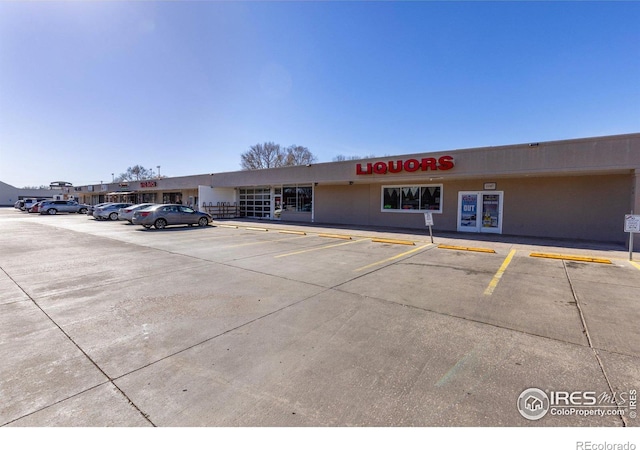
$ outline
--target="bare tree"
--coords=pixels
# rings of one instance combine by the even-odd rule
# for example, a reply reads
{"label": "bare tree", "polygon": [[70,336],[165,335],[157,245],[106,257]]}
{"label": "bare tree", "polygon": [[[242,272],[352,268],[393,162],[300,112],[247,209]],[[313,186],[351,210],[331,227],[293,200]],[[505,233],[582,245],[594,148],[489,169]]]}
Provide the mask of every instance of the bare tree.
{"label": "bare tree", "polygon": [[272,142],[266,142],[263,144],[258,144],[251,146],[249,150],[241,155],[241,167],[245,170],[251,170],[278,167],[283,165],[284,156],[280,146]]}
{"label": "bare tree", "polygon": [[348,157],[344,155],[340,154],[336,156],[335,156],[332,161],[337,162],[355,160],[363,159],[367,159],[376,157],[376,155],[372,154],[371,155],[359,156],[358,155],[354,156],[350,156]]}
{"label": "bare tree", "polygon": [[289,166],[302,165],[308,165],[316,161],[317,158],[312,154],[308,148],[301,146],[293,145],[287,148],[286,161],[285,165]]}
{"label": "bare tree", "polygon": [[114,181],[118,182],[129,181],[136,181],[149,179],[153,178],[153,169],[147,169],[140,165],[136,165],[132,167],[129,167],[126,172],[122,173],[116,177],[115,177]]}
{"label": "bare tree", "polygon": [[241,166],[243,170],[251,170],[310,164],[317,159],[306,147],[293,145],[283,150],[280,145],[272,142],[266,142],[263,144],[258,144],[251,146],[249,150],[241,155]]}

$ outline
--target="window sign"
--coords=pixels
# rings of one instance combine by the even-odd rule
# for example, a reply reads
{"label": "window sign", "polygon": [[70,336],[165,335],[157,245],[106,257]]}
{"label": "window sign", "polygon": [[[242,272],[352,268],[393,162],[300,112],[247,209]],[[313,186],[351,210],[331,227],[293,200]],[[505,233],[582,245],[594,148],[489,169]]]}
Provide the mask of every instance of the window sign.
{"label": "window sign", "polygon": [[498,228],[499,218],[499,195],[495,194],[483,194],[483,205],[482,228]]}
{"label": "window sign", "polygon": [[477,201],[478,195],[474,193],[475,194],[465,194],[461,196],[460,205],[460,214],[459,227],[464,228],[471,228],[475,231],[477,227]]}
{"label": "window sign", "polygon": [[481,191],[479,192],[459,192],[458,213],[458,219],[457,230],[469,232],[502,233],[502,224],[503,192],[499,191]]}

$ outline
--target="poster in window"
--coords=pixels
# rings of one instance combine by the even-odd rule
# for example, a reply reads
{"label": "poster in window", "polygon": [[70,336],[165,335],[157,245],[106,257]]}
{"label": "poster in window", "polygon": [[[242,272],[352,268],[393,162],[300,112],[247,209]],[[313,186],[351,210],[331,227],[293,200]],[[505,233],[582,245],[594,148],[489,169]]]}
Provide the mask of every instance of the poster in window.
{"label": "poster in window", "polygon": [[460,220],[460,226],[462,227],[477,228],[477,194],[467,194],[462,196],[462,200],[460,204],[461,209]]}
{"label": "poster in window", "polygon": [[498,228],[499,199],[499,195],[490,194],[492,195],[483,195],[482,209],[483,213],[482,220],[482,228]]}

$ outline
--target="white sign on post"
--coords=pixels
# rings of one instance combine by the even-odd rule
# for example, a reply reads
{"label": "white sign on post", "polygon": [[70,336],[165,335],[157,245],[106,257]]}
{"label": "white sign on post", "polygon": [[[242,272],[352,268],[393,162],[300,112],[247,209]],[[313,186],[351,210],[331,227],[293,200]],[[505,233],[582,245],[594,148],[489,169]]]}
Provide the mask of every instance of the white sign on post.
{"label": "white sign on post", "polygon": [[624,232],[636,233],[640,233],[640,215],[625,215],[625,219]]}
{"label": "white sign on post", "polygon": [[429,232],[431,240],[431,243],[433,243],[433,238],[432,227],[434,223],[433,220],[433,216],[432,212],[426,212],[424,213],[425,221],[425,225],[429,227]]}
{"label": "white sign on post", "polygon": [[425,225],[428,226],[432,226],[434,225],[433,218],[433,214],[430,212],[426,212],[424,213],[425,221]]}
{"label": "white sign on post", "polygon": [[630,233],[629,238],[629,261],[633,261],[633,250],[634,246],[633,241],[634,233],[640,233],[640,215],[627,214],[629,215],[625,215],[625,220],[624,231]]}

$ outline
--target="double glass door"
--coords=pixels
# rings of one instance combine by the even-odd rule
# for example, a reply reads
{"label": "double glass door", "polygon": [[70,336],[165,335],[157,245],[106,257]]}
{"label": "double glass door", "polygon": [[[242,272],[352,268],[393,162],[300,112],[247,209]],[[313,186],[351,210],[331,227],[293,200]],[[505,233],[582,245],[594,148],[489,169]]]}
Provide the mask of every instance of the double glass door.
{"label": "double glass door", "polygon": [[503,191],[467,191],[458,193],[458,202],[457,231],[466,232],[502,233],[503,203]]}

